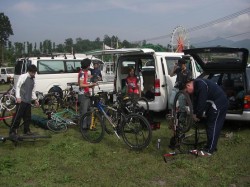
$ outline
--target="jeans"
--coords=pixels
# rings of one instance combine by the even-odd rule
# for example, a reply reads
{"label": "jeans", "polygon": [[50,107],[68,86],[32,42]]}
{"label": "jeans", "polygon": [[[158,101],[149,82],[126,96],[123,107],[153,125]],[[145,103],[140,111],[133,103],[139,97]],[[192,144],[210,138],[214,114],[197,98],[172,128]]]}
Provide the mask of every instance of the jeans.
{"label": "jeans", "polygon": [[[80,94],[78,97],[78,98],[80,105],[79,112],[80,116],[82,116],[87,113],[90,106],[90,97],[84,94]],[[87,123],[88,121],[89,123],[90,119],[87,119],[87,121],[85,119],[82,123],[84,124],[81,124],[82,128],[87,128]]]}
{"label": "jeans", "polygon": [[178,88],[173,88],[169,99],[169,104],[171,111],[173,109],[174,101],[175,97],[179,90]]}

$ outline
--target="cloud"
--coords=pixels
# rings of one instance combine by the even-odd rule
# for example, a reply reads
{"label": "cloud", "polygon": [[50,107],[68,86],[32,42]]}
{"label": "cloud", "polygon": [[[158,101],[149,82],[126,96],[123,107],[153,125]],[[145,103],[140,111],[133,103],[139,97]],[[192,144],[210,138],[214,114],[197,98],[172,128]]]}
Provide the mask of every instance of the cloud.
{"label": "cloud", "polygon": [[37,11],[38,11],[38,10],[34,3],[25,1],[21,2],[20,2],[16,4],[11,8],[15,11],[17,11],[23,13],[33,13]]}
{"label": "cloud", "polygon": [[227,36],[233,34],[239,34],[243,33],[247,31],[250,31],[250,24],[247,23],[250,23],[250,14],[246,14],[248,13],[240,15],[239,16],[233,19],[231,19],[227,21],[214,25],[212,28],[214,31],[215,32],[219,34],[223,34],[223,36]]}
{"label": "cloud", "polygon": [[138,13],[167,13],[176,12],[176,10],[180,11],[178,10],[188,9],[189,5],[188,5],[185,3],[181,3],[174,1],[148,1],[142,0],[138,1],[130,0],[126,1],[122,0],[110,0],[109,3],[113,8],[117,8],[128,11]]}

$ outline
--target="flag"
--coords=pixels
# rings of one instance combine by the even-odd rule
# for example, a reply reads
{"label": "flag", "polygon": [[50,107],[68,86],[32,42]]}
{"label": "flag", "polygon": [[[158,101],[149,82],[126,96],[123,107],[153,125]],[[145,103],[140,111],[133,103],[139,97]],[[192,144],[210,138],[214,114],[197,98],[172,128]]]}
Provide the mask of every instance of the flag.
{"label": "flag", "polygon": [[110,46],[104,44],[104,48],[105,50],[108,49],[115,49],[110,47]]}

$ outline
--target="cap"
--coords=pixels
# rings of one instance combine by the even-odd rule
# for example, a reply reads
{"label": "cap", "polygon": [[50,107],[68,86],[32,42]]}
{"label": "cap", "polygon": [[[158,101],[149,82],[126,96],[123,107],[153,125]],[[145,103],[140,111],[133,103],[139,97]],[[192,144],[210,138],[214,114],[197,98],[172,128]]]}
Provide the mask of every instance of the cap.
{"label": "cap", "polygon": [[182,58],[178,59],[178,64],[186,64],[186,60]]}
{"label": "cap", "polygon": [[91,61],[91,60],[87,58],[85,60],[84,58],[81,62],[81,68],[84,69],[86,69],[89,65],[90,67]]}

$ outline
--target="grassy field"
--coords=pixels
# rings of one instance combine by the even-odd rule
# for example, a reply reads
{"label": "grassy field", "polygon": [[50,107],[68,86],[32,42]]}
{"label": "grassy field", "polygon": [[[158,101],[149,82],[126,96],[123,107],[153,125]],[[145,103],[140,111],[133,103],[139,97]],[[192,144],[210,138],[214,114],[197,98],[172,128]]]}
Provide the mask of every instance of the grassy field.
{"label": "grassy field", "polygon": [[[153,138],[149,147],[143,151],[137,152],[131,150],[119,139],[114,135],[105,134],[104,140],[97,144],[92,144],[85,141],[82,137],[77,126],[69,128],[67,132],[56,134],[35,126],[31,126],[32,130],[41,134],[48,134],[52,136],[50,139],[42,139],[30,142],[25,141],[21,142],[16,146],[11,142],[0,143],[0,186],[89,186],[195,186],[199,187],[204,186],[250,186],[250,140],[249,136],[250,132],[250,126],[244,125],[226,123],[221,137],[219,141],[218,151],[210,157],[198,157],[188,154],[183,154],[175,156],[173,160],[167,163],[164,162],[162,155],[170,151],[168,145],[171,133],[166,122],[161,114],[155,114],[156,119],[161,121],[161,129],[153,131]],[[8,135],[8,130],[1,121],[0,130],[0,135]],[[161,148],[157,150],[157,139],[161,138]],[[33,114],[43,115],[39,109],[34,109]],[[224,136],[230,132],[230,136]]]}

